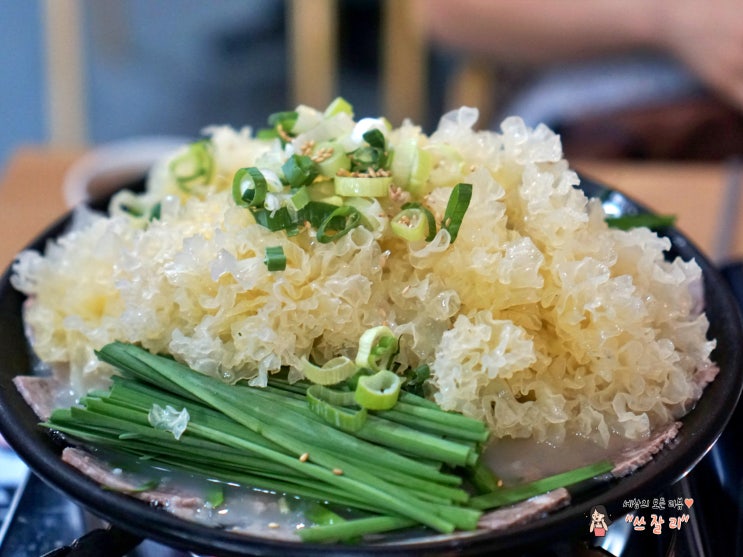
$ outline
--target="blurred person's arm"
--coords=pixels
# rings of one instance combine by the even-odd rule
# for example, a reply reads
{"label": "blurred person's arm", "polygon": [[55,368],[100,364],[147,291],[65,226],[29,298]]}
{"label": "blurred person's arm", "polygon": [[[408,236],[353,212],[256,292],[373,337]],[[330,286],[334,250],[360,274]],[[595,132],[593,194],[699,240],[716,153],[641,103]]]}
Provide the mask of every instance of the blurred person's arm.
{"label": "blurred person's arm", "polygon": [[521,64],[538,64],[569,59],[592,57],[607,52],[641,46],[652,25],[646,16],[650,2],[645,0],[423,0],[419,5],[430,35],[435,41],[466,52],[492,56],[497,60]]}
{"label": "blurred person's arm", "polygon": [[743,3],[739,0],[425,0],[419,4],[421,15],[430,37],[440,44],[472,54],[487,55],[500,62],[532,65],[596,57],[606,54],[642,48],[666,52],[683,62],[705,82],[743,108]]}

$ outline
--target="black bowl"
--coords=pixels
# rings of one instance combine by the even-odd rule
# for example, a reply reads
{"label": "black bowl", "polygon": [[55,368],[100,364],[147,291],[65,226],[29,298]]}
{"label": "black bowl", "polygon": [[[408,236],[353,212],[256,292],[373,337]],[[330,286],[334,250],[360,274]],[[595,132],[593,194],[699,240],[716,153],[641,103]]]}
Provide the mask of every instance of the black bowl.
{"label": "black bowl", "polygon": [[[630,476],[577,496],[568,507],[525,525],[502,532],[486,532],[469,535],[412,540],[392,545],[319,545],[294,543],[232,533],[188,522],[122,494],[102,489],[94,482],[60,461],[62,444],[37,425],[38,420],[13,385],[13,376],[31,373],[31,360],[25,337],[21,313],[24,296],[11,287],[7,270],[0,283],[0,391],[0,430],[8,442],[35,473],[95,514],[131,532],[176,548],[214,555],[417,555],[471,555],[519,550],[549,541],[588,534],[588,512],[596,504],[604,505],[612,515],[622,514],[623,501],[656,496],[691,470],[714,444],[735,409],[743,384],[743,336],[740,312],[725,280],[692,243],[674,228],[662,231],[673,242],[669,257],[695,258],[704,273],[706,309],[710,322],[710,336],[718,340],[712,357],[721,370],[714,382],[708,386],[695,408],[685,417],[676,444],[660,452],[651,462]],[[645,208],[619,193],[584,178],[581,186],[590,197],[600,197],[612,214],[646,213]],[[41,251],[48,240],[61,234],[70,223],[68,215],[52,226],[28,247]]]}

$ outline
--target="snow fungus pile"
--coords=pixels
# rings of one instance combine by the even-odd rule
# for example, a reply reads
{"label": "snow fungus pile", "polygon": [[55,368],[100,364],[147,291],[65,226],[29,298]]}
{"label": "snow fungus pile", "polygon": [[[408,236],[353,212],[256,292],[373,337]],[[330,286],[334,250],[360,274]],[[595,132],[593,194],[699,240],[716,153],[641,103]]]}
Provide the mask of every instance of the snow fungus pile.
{"label": "snow fungus pile", "polygon": [[[562,154],[559,137],[542,125],[532,130],[516,117],[505,119],[499,131],[475,131],[477,112],[466,107],[445,115],[430,136],[409,121],[397,129],[381,118],[355,120],[349,107],[336,103],[324,113],[305,107],[274,117],[270,134],[226,127],[207,128],[205,138],[162,161],[152,170],[145,193],[122,192],[113,197],[108,216],[79,211],[76,228],[48,245],[44,254],[25,251],[14,264],[13,286],[30,296],[25,315],[35,353],[62,372],[79,393],[106,382],[112,370],[98,361],[93,351],[114,340],[137,343],[153,352],[167,352],[201,372],[233,382],[243,379],[262,386],[269,374],[287,366],[298,379],[303,356],[319,364],[339,355],[353,356],[359,336],[369,328],[386,323],[401,340],[395,364],[400,373],[427,363],[431,371],[426,391],[440,406],[486,420],[495,436],[557,442],[574,433],[607,445],[612,435],[641,440],[654,428],[686,413],[702,392],[701,372],[711,368],[707,320],[700,307],[701,270],[695,262],[663,257],[671,242],[644,227],[625,231],[608,227],[600,201],[587,199]],[[352,207],[337,211],[349,226],[329,240],[303,211],[315,206]],[[398,234],[392,225],[404,207],[412,207],[432,217],[425,238]],[[455,185],[471,184],[471,198],[456,235],[444,217]],[[313,161],[311,182],[298,189],[288,178],[288,161]],[[357,184],[338,190],[339,177],[377,180],[374,196]],[[268,247],[280,247],[286,260],[282,270],[270,270],[265,261]],[[260,177],[247,184],[233,180],[240,168],[260,169]],[[283,214],[287,225],[277,230],[272,224]]]}

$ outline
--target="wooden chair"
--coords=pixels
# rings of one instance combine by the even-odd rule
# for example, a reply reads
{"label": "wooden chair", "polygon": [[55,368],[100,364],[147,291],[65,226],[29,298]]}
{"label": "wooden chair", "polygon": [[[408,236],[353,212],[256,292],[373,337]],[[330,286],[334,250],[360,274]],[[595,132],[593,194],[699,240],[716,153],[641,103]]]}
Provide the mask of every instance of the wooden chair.
{"label": "wooden chair", "polygon": [[[82,4],[77,0],[43,0],[43,16],[46,40],[48,137],[51,144],[70,146],[84,146],[87,140],[87,121],[82,44]],[[398,126],[405,117],[421,123],[425,121],[428,104],[428,46],[416,14],[416,0],[379,0],[381,4],[381,71],[382,113]],[[326,106],[336,94],[338,70],[338,0],[285,0],[287,4],[287,35],[291,62],[288,69],[293,105],[301,103],[317,107]],[[466,105],[479,107],[482,115],[481,122],[486,122],[492,99],[492,75],[488,65],[468,59],[448,82],[441,85],[447,88],[445,109]]]}
{"label": "wooden chair", "polygon": [[[416,0],[381,0],[381,71],[382,111],[394,125],[398,125],[407,116],[416,122],[424,122],[429,99],[428,92],[428,47],[424,32],[416,15]],[[291,59],[289,71],[293,105],[301,103],[317,107],[326,106],[334,96],[337,89],[338,33],[338,0],[288,0],[288,35]],[[444,86],[446,91],[445,109],[466,105],[479,107],[482,115],[481,121],[487,121],[493,101],[493,78],[491,66],[478,60],[466,60]]]}

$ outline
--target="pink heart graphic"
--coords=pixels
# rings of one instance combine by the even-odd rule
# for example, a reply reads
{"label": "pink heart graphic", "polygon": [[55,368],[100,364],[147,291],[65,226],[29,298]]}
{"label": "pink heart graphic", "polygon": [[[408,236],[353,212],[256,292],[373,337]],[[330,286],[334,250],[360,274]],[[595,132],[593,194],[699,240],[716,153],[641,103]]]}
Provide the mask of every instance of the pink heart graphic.
{"label": "pink heart graphic", "polygon": [[695,501],[691,498],[687,498],[683,500],[685,504],[689,510],[692,506],[694,502]]}

